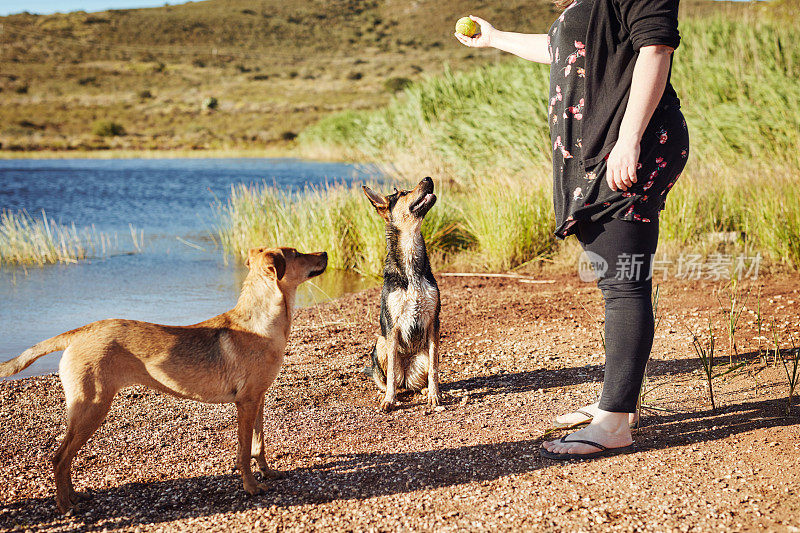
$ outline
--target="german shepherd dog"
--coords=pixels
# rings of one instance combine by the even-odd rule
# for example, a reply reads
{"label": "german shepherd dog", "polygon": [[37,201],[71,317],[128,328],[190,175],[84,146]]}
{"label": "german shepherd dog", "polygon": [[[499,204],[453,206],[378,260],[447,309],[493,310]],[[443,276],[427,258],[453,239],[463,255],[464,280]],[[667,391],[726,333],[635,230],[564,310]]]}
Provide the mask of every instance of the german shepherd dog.
{"label": "german shepherd dog", "polygon": [[427,385],[427,399],[430,406],[437,406],[441,401],[438,382],[440,297],[438,287],[430,266],[421,229],[423,218],[436,202],[433,180],[427,176],[412,190],[397,190],[391,195],[383,196],[363,185],[364,192],[386,224],[387,253],[384,263],[380,318],[381,332],[372,351],[372,366],[365,369],[365,373],[372,376],[376,384],[385,394],[380,406],[383,411],[389,411],[395,406],[397,390],[401,388],[421,392]]}
{"label": "german shepherd dog", "polygon": [[114,319],[98,321],[41,342],[10,361],[0,364],[0,376],[5,377],[20,372],[46,353],[65,350],[58,367],[67,403],[67,432],[52,460],[56,486],[56,503],[63,514],[84,497],[74,490],[71,478],[71,463],[78,451],[102,423],[117,392],[124,387],[139,384],[180,397],[210,403],[236,403],[238,423],[238,445],[237,464],[242,476],[244,488],[249,494],[258,494],[268,487],[256,480],[251,469],[251,458],[255,458],[263,477],[274,478],[278,474],[267,466],[263,434],[264,394],[278,375],[290,329],[296,290],[301,283],[324,272],[327,265],[327,253],[302,254],[292,248],[258,249],[249,250],[247,264],[249,271],[234,309],[203,322],[189,326],[167,326],[138,321]]}

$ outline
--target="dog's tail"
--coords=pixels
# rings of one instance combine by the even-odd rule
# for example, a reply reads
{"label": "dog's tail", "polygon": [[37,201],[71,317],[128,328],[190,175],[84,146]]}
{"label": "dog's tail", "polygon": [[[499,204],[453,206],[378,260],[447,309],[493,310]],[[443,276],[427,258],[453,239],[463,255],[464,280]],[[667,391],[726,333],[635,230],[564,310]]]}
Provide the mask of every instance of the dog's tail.
{"label": "dog's tail", "polygon": [[370,357],[371,361],[371,366],[366,366],[362,369],[362,373],[368,377],[373,378],[378,378],[385,383],[386,377],[379,363],[377,355],[377,343],[371,351]]}
{"label": "dog's tail", "polygon": [[17,357],[6,362],[0,364],[0,377],[8,377],[20,372],[29,366],[36,360],[45,355],[53,352],[63,350],[67,348],[71,340],[82,328],[80,328],[56,336],[41,342],[30,348]]}

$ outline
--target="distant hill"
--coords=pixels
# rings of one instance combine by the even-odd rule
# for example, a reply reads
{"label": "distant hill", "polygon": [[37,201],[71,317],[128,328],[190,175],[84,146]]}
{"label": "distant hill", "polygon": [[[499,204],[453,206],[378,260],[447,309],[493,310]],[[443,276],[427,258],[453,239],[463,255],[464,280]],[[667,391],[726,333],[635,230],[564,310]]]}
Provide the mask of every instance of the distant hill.
{"label": "distant hill", "polygon": [[[468,2],[460,0],[309,0],[301,2],[270,0],[210,0],[160,8],[37,16],[28,14],[0,17],[0,142],[3,150],[174,149],[254,149],[290,142],[306,125],[333,111],[380,106],[408,81],[439,72],[446,63],[457,69],[506,58],[494,51],[476,53],[457,44],[452,37],[454,20],[468,13],[480,15],[506,30],[544,32],[558,13],[549,1]],[[685,3],[693,14],[737,8],[720,2],[697,1]]]}

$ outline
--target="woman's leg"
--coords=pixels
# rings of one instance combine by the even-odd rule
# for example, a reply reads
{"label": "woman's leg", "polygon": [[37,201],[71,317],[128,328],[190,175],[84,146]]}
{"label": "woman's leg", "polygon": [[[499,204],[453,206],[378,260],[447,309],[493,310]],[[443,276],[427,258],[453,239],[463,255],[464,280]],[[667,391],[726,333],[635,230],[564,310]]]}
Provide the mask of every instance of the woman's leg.
{"label": "woman's leg", "polygon": [[616,412],[635,412],[646,363],[651,351],[654,333],[654,320],[652,306],[652,291],[651,266],[658,239],[658,220],[648,223],[630,222],[617,219],[612,219],[604,224],[587,224],[580,227],[578,237],[586,251],[599,255],[608,265],[608,271],[597,281],[605,302],[605,334],[606,362],[604,384],[599,406],[601,410]]}
{"label": "woman's leg", "polygon": [[[631,442],[629,425],[630,413],[635,412],[640,389],[653,341],[654,323],[652,308],[652,288],[651,271],[652,259],[656,249],[658,234],[658,219],[648,223],[630,222],[616,219],[595,223],[578,223],[577,236],[587,254],[594,255],[592,261],[599,260],[607,266],[604,272],[596,272],[599,276],[598,285],[605,297],[605,324],[606,364],[603,392],[598,407],[589,406],[594,416],[589,427],[575,434],[575,438],[594,441],[609,447],[625,446]],[[558,453],[592,453],[598,450],[588,445],[567,445],[555,442],[544,445],[549,450]]]}

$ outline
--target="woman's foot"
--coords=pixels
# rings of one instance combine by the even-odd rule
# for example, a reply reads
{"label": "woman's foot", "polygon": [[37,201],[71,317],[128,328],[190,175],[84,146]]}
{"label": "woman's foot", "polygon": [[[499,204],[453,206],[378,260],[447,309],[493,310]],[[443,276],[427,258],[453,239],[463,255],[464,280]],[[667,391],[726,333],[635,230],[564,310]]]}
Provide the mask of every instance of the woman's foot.
{"label": "woman's foot", "polygon": [[[591,422],[594,416],[596,416],[599,410],[599,402],[583,407],[573,412],[561,415],[555,418],[556,424],[561,427],[573,427],[583,424],[587,424]],[[629,413],[629,425],[634,427],[638,419],[637,413]]]}
{"label": "woman's foot", "polygon": [[630,446],[633,442],[630,429],[628,413],[613,413],[596,409],[594,417],[588,426],[568,436],[563,440],[545,441],[542,446],[546,450],[554,454],[567,454],[579,456],[597,453],[601,449],[588,443],[574,442],[579,440],[597,443],[610,450]]}

